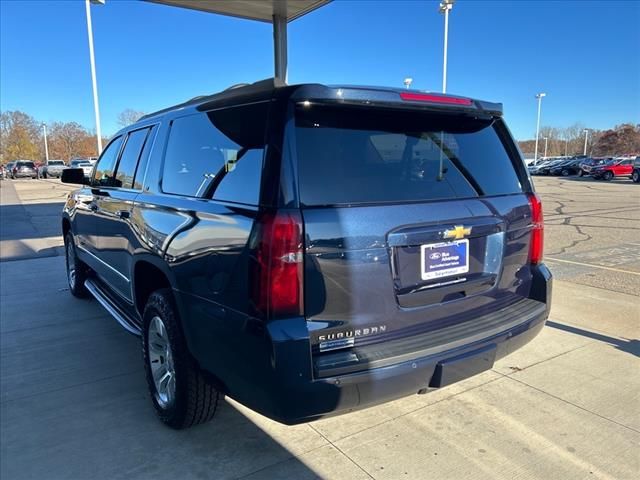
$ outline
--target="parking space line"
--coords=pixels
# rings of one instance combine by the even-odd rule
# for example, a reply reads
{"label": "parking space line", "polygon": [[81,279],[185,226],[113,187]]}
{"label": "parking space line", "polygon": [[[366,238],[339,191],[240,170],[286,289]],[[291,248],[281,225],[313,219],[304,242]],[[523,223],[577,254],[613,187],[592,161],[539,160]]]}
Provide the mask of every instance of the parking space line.
{"label": "parking space line", "polygon": [[554,258],[550,257],[545,257],[545,260],[552,262],[556,262],[572,264],[582,266],[607,270],[622,273],[632,274],[633,275],[640,276],[640,272],[638,272],[610,267],[586,263]]}

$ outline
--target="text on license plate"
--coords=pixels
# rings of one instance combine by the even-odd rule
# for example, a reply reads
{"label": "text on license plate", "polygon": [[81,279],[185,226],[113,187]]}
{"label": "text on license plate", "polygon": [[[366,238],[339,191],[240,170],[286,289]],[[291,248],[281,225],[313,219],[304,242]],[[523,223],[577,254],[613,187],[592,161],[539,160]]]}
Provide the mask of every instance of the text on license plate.
{"label": "text on license plate", "polygon": [[421,247],[421,276],[422,280],[428,280],[440,278],[453,275],[463,274],[469,272],[469,266],[468,249],[469,243],[468,239],[464,239],[451,242],[445,242],[423,245]]}

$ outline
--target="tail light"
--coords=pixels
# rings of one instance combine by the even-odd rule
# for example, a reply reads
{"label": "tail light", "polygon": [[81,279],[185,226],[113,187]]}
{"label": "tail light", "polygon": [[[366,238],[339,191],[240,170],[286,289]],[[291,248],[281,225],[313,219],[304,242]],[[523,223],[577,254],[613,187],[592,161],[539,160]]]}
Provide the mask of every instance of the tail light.
{"label": "tail light", "polygon": [[531,210],[531,215],[532,227],[530,244],[529,259],[530,263],[535,265],[541,263],[543,258],[544,230],[544,226],[542,204],[539,196],[534,193],[529,193],[528,198]]}
{"label": "tail light", "polygon": [[260,315],[271,318],[298,315],[303,314],[303,250],[302,219],[299,212],[281,212],[277,213],[265,213],[259,219],[253,244],[255,258],[252,266],[251,277],[252,297],[255,307]]}

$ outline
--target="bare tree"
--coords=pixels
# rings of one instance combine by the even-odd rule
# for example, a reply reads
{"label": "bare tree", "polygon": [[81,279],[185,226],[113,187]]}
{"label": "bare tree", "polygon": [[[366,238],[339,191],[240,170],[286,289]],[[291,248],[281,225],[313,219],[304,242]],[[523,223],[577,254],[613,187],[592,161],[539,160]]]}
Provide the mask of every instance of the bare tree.
{"label": "bare tree", "polygon": [[126,109],[119,113],[117,119],[117,123],[123,128],[136,122],[146,113],[138,111],[131,109]]}
{"label": "bare tree", "polygon": [[49,143],[50,157],[69,160],[75,157],[83,157],[95,155],[95,138],[83,127],[75,122],[70,122],[66,123],[60,122],[55,122],[49,126]]}

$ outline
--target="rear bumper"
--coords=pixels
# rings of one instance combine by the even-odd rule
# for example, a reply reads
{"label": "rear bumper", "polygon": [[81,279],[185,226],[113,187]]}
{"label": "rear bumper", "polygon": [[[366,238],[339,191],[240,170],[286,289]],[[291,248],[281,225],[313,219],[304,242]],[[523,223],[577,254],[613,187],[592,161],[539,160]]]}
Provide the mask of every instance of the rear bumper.
{"label": "rear bumper", "polygon": [[[321,375],[314,368],[304,319],[271,322],[267,327],[268,347],[263,350],[269,356],[261,360],[256,353],[262,348],[253,348],[251,372],[255,372],[252,379],[232,380],[223,382],[229,396],[270,418],[289,425],[312,421],[323,417],[342,414],[418,393],[423,393],[461,380],[491,368],[494,361],[515,351],[533,339],[542,330],[549,313],[553,277],[545,265],[532,268],[532,286],[527,309],[523,309],[521,317],[510,318],[502,324],[504,328],[495,327],[483,333],[477,331],[467,337],[421,350],[408,355],[397,356],[398,361],[380,366],[374,361],[368,367],[354,373]],[[217,378],[225,377],[211,365],[213,375]],[[200,365],[209,371],[205,357]],[[192,351],[198,359],[199,354]]]}
{"label": "rear bumper", "polygon": [[33,171],[34,172],[15,172],[13,175],[14,178],[29,178],[37,176],[37,172]]}

